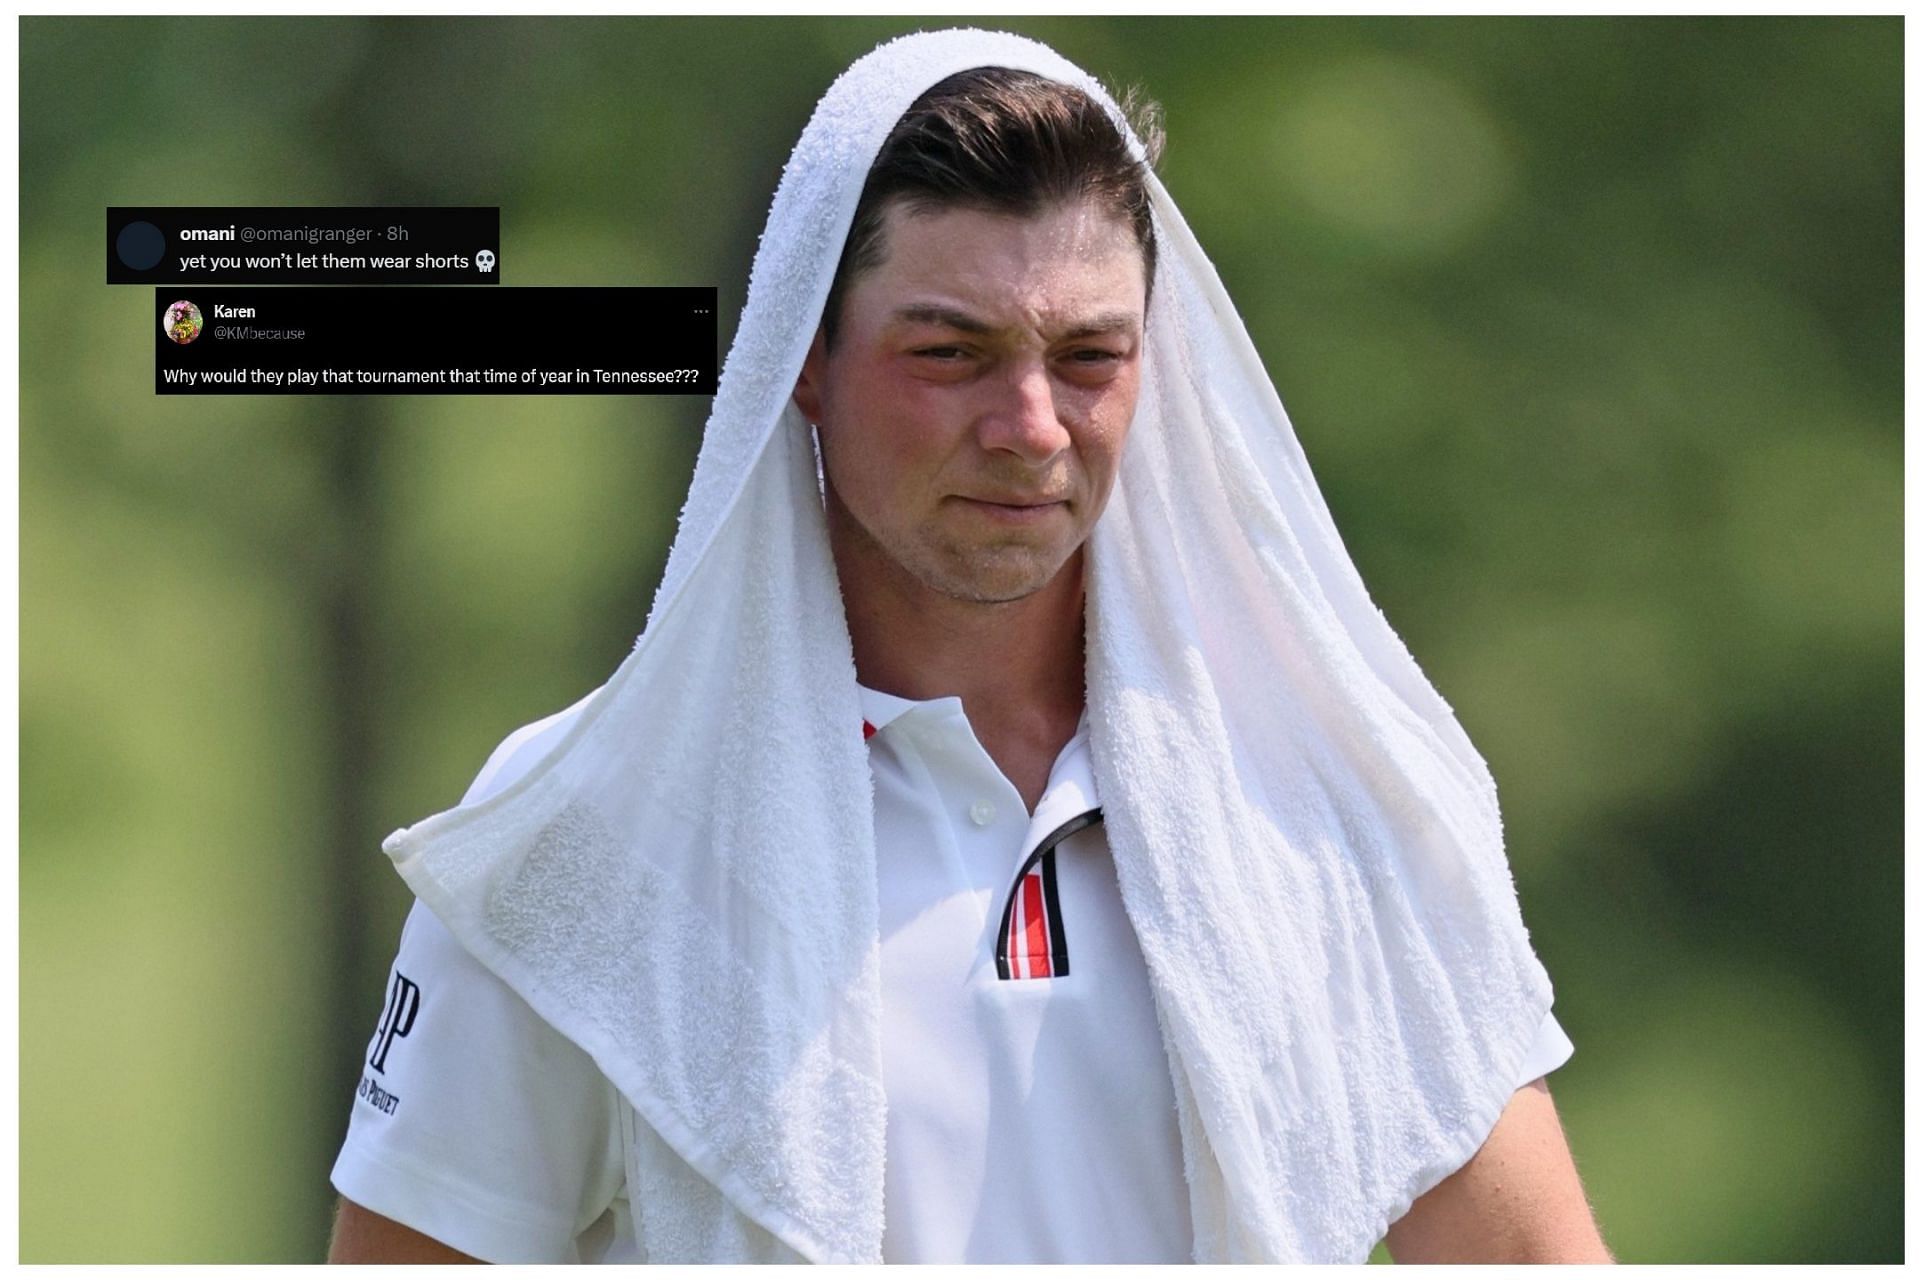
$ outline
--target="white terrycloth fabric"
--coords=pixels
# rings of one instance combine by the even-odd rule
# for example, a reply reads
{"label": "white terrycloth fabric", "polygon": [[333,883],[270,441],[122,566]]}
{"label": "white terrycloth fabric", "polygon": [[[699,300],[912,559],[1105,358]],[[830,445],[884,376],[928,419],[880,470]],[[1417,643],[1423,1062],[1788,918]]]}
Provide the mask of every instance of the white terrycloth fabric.
{"label": "white terrycloth fabric", "polygon": [[[1491,776],[1461,728],[1371,600],[1337,534],[1273,387],[1225,291],[1162,184],[1150,184],[1162,255],[1150,307],[1141,399],[1113,497],[1089,544],[1088,692],[1093,760],[1119,883],[1146,958],[1175,1089],[1200,1261],[1361,1261],[1413,1199],[1465,1162],[1494,1126],[1552,998],[1518,911]],[[385,844],[402,875],[464,944],[593,1057],[637,1111],[632,1197],[652,1260],[879,1260],[886,1105],[881,1086],[872,795],[848,631],[828,544],[809,429],[789,399],[869,166],[889,128],[920,93],[955,71],[989,64],[1041,73],[1112,101],[1097,82],[1044,46],[1012,35],[953,29],[896,39],[859,60],[827,92],[791,156],[770,213],[662,586],[638,645],[547,759],[503,793],[396,832]]]}

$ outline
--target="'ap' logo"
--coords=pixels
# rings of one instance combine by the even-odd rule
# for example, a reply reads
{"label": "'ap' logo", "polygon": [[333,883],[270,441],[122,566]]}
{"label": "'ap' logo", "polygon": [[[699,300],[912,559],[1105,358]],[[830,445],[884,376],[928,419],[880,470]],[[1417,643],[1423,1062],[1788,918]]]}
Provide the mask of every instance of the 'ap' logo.
{"label": "'ap' logo", "polygon": [[396,970],[379,1026],[370,1046],[369,1065],[377,1072],[384,1074],[384,1064],[394,1039],[407,1037],[412,1027],[419,1009],[420,995],[418,986]]}

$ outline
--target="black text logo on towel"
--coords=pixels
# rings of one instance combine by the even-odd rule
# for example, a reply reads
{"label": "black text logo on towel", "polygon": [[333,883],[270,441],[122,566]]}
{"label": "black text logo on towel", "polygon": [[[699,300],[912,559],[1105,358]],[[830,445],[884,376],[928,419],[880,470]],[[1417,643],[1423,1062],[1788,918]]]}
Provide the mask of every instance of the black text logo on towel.
{"label": "black text logo on towel", "polygon": [[417,1016],[420,1002],[420,990],[416,984],[395,970],[379,1026],[371,1044],[368,1062],[375,1072],[383,1074],[388,1054],[395,1039],[404,1038],[409,1034]]}

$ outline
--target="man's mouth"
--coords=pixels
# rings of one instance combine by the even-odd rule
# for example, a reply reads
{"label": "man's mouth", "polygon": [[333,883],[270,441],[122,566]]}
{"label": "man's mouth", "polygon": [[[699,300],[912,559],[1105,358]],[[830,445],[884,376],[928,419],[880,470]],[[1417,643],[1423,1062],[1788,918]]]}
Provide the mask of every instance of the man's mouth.
{"label": "man's mouth", "polygon": [[1013,498],[1002,500],[969,497],[956,495],[963,504],[993,518],[1015,521],[1030,521],[1043,519],[1055,511],[1065,511],[1065,500],[1051,500],[1024,498]]}

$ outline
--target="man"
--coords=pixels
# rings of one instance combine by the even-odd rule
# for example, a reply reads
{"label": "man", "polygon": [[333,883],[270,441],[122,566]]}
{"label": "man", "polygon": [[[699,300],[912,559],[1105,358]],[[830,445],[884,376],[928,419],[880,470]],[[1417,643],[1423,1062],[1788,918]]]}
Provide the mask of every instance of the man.
{"label": "man", "polygon": [[[945,31],[899,41],[862,60],[825,99],[784,178],[661,595],[637,651],[602,691],[507,739],[457,810],[392,837],[387,849],[421,898],[404,938],[334,1181],[344,1195],[333,1259],[972,1261],[1358,1260],[1383,1231],[1397,1261],[1607,1261],[1541,1076],[1569,1054],[1486,848],[1485,813],[1420,771],[1415,739],[1353,734],[1372,702],[1425,708],[1404,673],[1374,652],[1380,687],[1339,670],[1307,680],[1314,604],[1266,615],[1259,601],[1311,578],[1331,600],[1346,590],[1311,519],[1270,494],[1284,478],[1242,423],[1285,429],[1190,372],[1216,360],[1197,253],[1181,239],[1163,269],[1159,227],[1184,233],[1102,90],[1045,48],[1010,37]],[[1246,467],[1201,478],[1147,522],[1154,495],[1184,431]],[[1240,552],[1256,552],[1194,610],[1173,597]],[[1262,521],[1286,513],[1303,564],[1281,573]],[[1366,647],[1370,621],[1349,612],[1339,644]],[[1285,622],[1249,649],[1238,630]]]}

